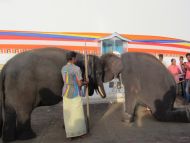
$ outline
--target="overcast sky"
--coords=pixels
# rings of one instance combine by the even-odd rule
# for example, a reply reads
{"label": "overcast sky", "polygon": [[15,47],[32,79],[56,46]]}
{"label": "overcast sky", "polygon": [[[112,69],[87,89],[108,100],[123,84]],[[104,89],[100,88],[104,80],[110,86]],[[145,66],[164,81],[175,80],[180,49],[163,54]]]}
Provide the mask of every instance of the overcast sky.
{"label": "overcast sky", "polygon": [[190,0],[0,0],[0,30],[22,30],[62,32],[114,32],[130,34],[156,35],[161,36],[165,36],[177,38],[181,38],[185,40],[190,40]]}

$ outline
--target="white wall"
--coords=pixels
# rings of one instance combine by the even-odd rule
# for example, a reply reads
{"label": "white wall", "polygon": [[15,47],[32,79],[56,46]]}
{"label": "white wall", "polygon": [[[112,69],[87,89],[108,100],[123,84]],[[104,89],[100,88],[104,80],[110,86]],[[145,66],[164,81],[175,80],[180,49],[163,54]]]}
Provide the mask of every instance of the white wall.
{"label": "white wall", "polygon": [[189,16],[190,10],[190,0],[0,0],[0,29],[3,30],[9,29],[12,30],[21,30],[44,31],[49,31],[72,32],[115,32],[133,34],[154,35],[174,37],[183,39],[190,40],[190,20]]}
{"label": "white wall", "polygon": [[0,64],[4,64],[10,59],[14,56],[17,54],[2,53],[4,54],[0,53]]}

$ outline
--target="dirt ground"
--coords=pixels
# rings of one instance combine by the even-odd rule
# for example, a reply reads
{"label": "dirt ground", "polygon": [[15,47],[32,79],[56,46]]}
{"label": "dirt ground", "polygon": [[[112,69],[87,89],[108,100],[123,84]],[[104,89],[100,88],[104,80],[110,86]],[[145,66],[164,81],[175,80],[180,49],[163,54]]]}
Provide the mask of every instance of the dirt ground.
{"label": "dirt ground", "polygon": [[135,123],[130,126],[121,121],[122,117],[122,103],[102,104],[94,104],[90,106],[90,110],[91,114],[90,119],[91,127],[90,134],[85,137],[72,140],[72,141],[66,139],[64,130],[62,127],[63,123],[62,116],[62,103],[58,104],[59,105],[48,107],[40,107],[35,110],[32,115],[32,126],[34,130],[37,134],[37,138],[25,141],[16,141],[12,143],[74,143],[190,143],[190,123],[172,123],[158,122],[151,116],[149,112],[144,116],[142,123],[142,127],[138,127],[136,123]]}

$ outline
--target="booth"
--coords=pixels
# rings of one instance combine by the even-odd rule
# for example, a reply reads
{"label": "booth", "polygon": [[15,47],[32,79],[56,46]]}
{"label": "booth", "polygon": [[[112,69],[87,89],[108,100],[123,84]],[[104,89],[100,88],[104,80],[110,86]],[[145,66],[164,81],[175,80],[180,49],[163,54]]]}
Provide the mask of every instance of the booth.
{"label": "booth", "polygon": [[122,54],[122,53],[127,51],[127,45],[129,41],[130,43],[130,40],[124,37],[123,37],[117,33],[116,32],[110,35],[99,39],[100,46],[100,50],[101,54],[111,53],[120,54],[118,55]]}

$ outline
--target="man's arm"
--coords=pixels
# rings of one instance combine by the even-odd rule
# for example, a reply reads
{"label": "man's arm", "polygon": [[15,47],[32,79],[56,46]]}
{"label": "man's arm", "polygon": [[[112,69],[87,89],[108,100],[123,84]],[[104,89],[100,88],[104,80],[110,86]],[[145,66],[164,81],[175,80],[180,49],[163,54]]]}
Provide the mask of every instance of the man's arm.
{"label": "man's arm", "polygon": [[82,85],[87,85],[89,83],[86,81],[78,80],[77,78],[77,83],[79,87],[84,86]]}
{"label": "man's arm", "polygon": [[79,67],[76,72],[76,77],[78,86],[80,87],[84,85],[87,85],[88,83],[88,81],[82,81],[82,73]]}

